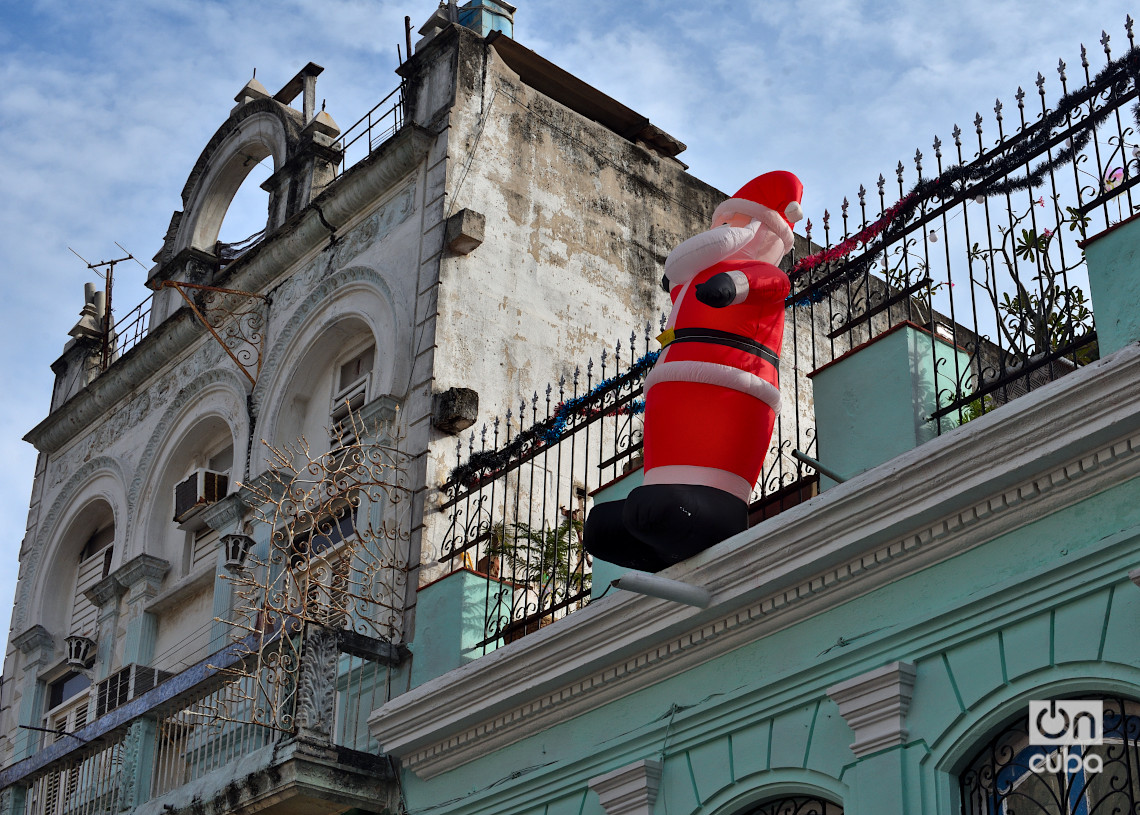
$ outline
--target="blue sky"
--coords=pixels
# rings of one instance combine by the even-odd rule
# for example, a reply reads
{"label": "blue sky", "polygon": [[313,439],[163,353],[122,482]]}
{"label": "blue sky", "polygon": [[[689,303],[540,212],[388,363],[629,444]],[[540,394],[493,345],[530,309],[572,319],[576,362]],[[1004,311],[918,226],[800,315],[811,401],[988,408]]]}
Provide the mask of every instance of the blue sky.
{"label": "blue sky", "polygon": [[[68,246],[93,262],[120,256],[116,240],[150,266],[193,163],[256,66],[258,79],[274,92],[310,60],[325,67],[317,86],[330,114],[345,127],[395,87],[396,45],[403,42],[403,16],[408,13],[417,29],[437,4],[434,0],[245,0],[103,0],[99,3],[31,0],[5,3],[0,11],[0,253],[6,285],[0,329],[7,352],[0,360],[0,449],[7,463],[0,475],[0,615],[9,615],[36,454],[21,437],[46,414],[53,384],[49,364],[59,355],[82,304],[82,284],[91,277]],[[1080,43],[1087,44],[1094,73],[1104,62],[1100,31],[1109,31],[1114,56],[1128,49],[1123,24],[1129,5],[1111,0],[1093,3],[962,0],[958,2],[814,2],[517,0],[515,39],[633,108],[689,146],[682,156],[693,174],[730,193],[762,170],[794,170],[805,183],[804,210],[813,221],[883,173],[891,180],[900,159],[912,174],[916,147],[932,162],[932,137],[948,142],[955,122],[970,134],[975,113],[981,111],[992,135],[994,98],[1001,97],[1013,116],[1015,89],[1025,87],[1034,105],[1036,72],[1045,74],[1048,102],[1061,95],[1056,63],[1064,58],[1071,80],[1080,76]],[[120,316],[144,298],[144,270],[134,263],[117,268],[115,302]],[[233,238],[260,227],[226,223]]]}

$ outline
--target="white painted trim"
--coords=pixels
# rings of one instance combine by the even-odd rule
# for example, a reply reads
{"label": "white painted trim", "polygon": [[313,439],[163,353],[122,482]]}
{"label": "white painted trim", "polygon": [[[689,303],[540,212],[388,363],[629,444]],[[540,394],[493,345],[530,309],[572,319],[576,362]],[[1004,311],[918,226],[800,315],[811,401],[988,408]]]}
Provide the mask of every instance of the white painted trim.
{"label": "white painted trim", "polygon": [[644,390],[646,394],[655,385],[664,382],[687,382],[716,385],[748,394],[770,406],[773,410],[778,412],[780,407],[780,392],[778,388],[760,377],[747,371],[722,364],[696,360],[663,361],[660,357],[644,381]]}
{"label": "white painted trim", "polygon": [[651,468],[645,471],[643,485],[674,484],[692,484],[708,486],[730,493],[746,503],[748,502],[752,489],[752,484],[740,476],[728,471],[715,468],[690,465],[668,465]]}
{"label": "white painted trim", "polygon": [[727,273],[733,281],[736,291],[736,295],[729,305],[737,305],[744,302],[748,296],[750,289],[748,278],[744,272],[740,270],[734,270]]}
{"label": "white painted trim", "polygon": [[[383,751],[396,756],[420,777],[428,779],[715,658],[734,649],[960,553],[1125,480],[1140,475],[1140,417],[1131,388],[1120,386],[1140,379],[1140,346],[1134,344],[829,490],[819,496],[662,572],[663,576],[707,587],[714,598],[706,611],[628,592],[605,597],[562,620],[399,696],[369,716],[370,729]],[[762,574],[741,564],[764,563]]]}

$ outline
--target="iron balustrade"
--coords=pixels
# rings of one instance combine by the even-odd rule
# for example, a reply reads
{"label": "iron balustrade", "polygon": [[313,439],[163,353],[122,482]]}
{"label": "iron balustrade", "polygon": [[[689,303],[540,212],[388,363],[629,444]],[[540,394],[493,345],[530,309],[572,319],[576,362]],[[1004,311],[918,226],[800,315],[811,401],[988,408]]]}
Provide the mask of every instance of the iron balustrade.
{"label": "iron balustrade", "polygon": [[359,161],[371,154],[374,150],[393,136],[402,128],[405,120],[405,84],[401,83],[342,133],[335,143],[335,147],[343,152],[338,172],[344,172]]}

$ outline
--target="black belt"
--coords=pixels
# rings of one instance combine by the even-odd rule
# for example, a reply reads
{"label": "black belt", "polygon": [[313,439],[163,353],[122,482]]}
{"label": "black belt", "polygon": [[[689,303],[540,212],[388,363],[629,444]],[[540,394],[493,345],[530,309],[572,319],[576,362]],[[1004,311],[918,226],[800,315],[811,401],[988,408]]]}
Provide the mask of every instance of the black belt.
{"label": "black belt", "polygon": [[748,337],[721,330],[706,328],[682,328],[665,332],[658,338],[664,347],[674,343],[689,342],[702,342],[727,346],[753,354],[778,367],[779,358],[776,352],[764,345]]}

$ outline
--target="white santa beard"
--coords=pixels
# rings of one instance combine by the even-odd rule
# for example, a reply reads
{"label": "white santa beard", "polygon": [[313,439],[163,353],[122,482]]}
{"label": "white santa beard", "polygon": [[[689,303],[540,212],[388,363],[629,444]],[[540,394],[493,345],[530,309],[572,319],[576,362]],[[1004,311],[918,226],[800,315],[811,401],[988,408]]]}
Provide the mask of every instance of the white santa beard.
{"label": "white santa beard", "polygon": [[757,233],[756,238],[745,247],[742,254],[752,259],[777,265],[787,251],[782,236],[762,227]]}

